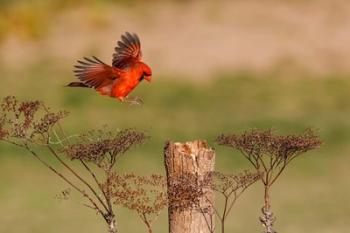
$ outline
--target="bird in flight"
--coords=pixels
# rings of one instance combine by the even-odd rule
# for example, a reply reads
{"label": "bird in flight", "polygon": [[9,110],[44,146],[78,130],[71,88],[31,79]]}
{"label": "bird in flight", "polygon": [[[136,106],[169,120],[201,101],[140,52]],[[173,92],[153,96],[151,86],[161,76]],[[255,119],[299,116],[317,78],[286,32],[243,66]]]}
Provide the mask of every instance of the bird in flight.
{"label": "bird in flight", "polygon": [[126,32],[117,43],[113,57],[111,66],[103,62],[95,56],[91,58],[84,57],[84,59],[76,61],[80,64],[74,66],[75,68],[74,72],[79,80],[78,82],[71,82],[66,86],[73,87],[82,87],[93,88],[102,95],[104,95],[119,99],[121,101],[125,101],[132,90],[143,80],[151,81],[152,71],[150,67],[141,61],[142,53],[140,40],[137,35]]}

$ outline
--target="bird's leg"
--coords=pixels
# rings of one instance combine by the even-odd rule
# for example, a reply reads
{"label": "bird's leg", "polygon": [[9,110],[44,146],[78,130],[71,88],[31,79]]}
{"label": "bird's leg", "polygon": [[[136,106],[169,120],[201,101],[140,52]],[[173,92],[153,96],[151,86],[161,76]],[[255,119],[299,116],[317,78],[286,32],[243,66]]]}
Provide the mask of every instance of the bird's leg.
{"label": "bird's leg", "polygon": [[134,105],[141,106],[143,105],[143,100],[139,97],[138,96],[132,97],[127,96],[124,100],[123,98],[123,102],[124,102],[130,105],[130,106]]}

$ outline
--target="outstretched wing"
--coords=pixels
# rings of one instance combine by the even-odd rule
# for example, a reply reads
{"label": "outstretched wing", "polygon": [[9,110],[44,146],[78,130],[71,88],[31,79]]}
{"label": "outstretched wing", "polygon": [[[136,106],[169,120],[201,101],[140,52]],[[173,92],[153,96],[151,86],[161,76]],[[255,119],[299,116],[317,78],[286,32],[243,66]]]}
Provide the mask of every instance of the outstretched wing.
{"label": "outstretched wing", "polygon": [[117,69],[114,68],[106,64],[97,58],[98,57],[93,56],[93,59],[84,57],[84,60],[78,60],[79,65],[77,65],[73,66],[77,69],[74,70],[76,76],[78,77],[80,81],[86,85],[86,86],[95,88],[95,89],[103,87],[112,84],[115,79],[118,78],[118,74]]}
{"label": "outstretched wing", "polygon": [[116,48],[115,46],[115,53],[113,54],[113,58],[112,65],[115,67],[122,69],[126,67],[131,63],[136,61],[140,61],[142,56],[140,40],[138,36],[135,33],[131,34],[127,31],[125,34],[121,36],[121,41],[118,41],[117,46]]}

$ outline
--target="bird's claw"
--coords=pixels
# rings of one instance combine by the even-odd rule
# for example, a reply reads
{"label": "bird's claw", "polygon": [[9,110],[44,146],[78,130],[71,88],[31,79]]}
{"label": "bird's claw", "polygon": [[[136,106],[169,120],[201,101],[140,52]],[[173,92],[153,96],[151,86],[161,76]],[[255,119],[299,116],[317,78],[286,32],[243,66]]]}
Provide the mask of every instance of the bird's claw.
{"label": "bird's claw", "polygon": [[123,99],[123,102],[131,106],[135,106],[134,105],[138,106],[142,106],[144,102],[143,101],[140,97],[136,96],[134,97],[127,97]]}

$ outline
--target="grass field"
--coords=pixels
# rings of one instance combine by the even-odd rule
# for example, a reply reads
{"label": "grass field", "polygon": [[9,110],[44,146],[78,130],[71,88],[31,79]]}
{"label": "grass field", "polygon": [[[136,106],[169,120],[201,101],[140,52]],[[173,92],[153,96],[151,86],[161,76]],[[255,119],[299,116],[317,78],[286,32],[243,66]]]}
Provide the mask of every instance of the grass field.
{"label": "grass field", "polygon": [[[106,124],[115,129],[132,127],[147,131],[151,137],[148,143],[135,149],[120,159],[118,168],[121,172],[132,171],[141,174],[164,173],[162,152],[164,143],[168,139],[178,141],[197,139],[206,139],[217,151],[217,170],[228,172],[249,168],[249,164],[239,154],[228,149],[217,146],[213,141],[218,133],[239,132],[253,128],[275,128],[281,133],[298,133],[309,127],[317,129],[325,143],[322,147],[295,160],[272,190],[272,207],[277,216],[276,229],[280,232],[288,233],[297,232],[315,232],[322,233],[349,232],[350,200],[349,176],[350,130],[350,80],[337,75],[332,75],[320,77],[311,75],[298,75],[294,78],[288,78],[277,72],[259,74],[247,72],[218,74],[212,79],[206,81],[179,79],[169,76],[155,75],[152,84],[143,83],[135,90],[134,95],[141,96],[145,103],[142,107],[134,107],[123,105],[113,99],[99,96],[91,90],[63,88],[63,85],[72,79],[72,74],[67,72],[61,67],[50,64],[40,64],[29,69],[18,71],[1,68],[2,73],[0,90],[1,96],[15,95],[22,99],[41,99],[54,109],[67,109],[71,114],[62,124],[70,134],[82,132],[87,129],[98,128]],[[82,200],[75,194],[67,201],[58,201],[54,196],[67,186],[23,150],[0,143],[0,204],[2,212],[0,219],[0,232],[14,233],[19,232],[104,232],[104,224],[93,212],[82,205]],[[261,232],[258,222],[259,211],[262,204],[261,184],[256,184],[239,201],[228,222],[227,232]],[[136,215],[120,208],[117,212],[121,232],[146,232]],[[166,212],[165,210],[156,225],[155,232],[166,232]]]}

